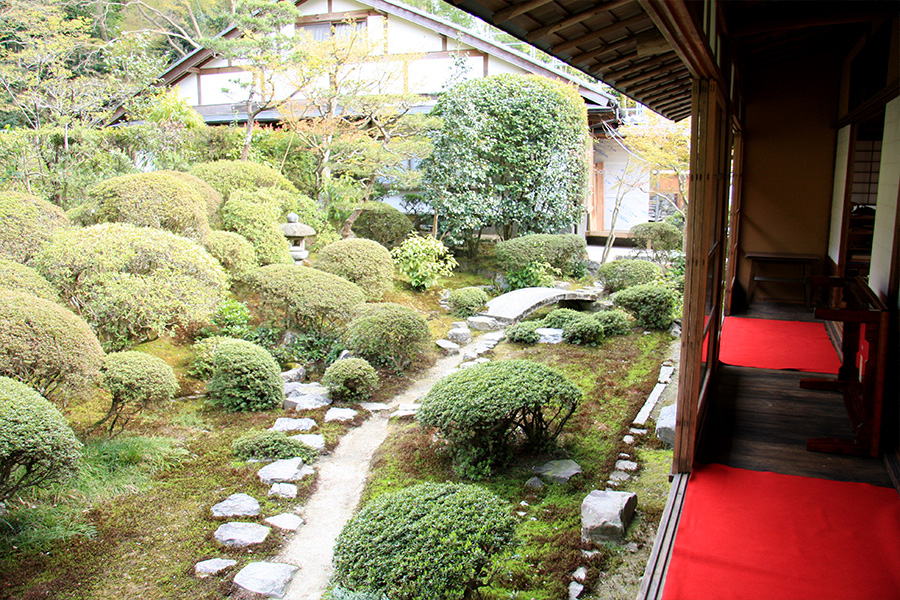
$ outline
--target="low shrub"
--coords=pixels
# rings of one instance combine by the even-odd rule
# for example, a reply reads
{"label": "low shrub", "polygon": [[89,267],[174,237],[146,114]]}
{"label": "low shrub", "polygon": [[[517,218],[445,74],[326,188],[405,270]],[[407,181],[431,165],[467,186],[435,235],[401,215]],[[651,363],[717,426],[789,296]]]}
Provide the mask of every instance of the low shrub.
{"label": "low shrub", "polygon": [[63,403],[88,397],[99,378],[103,351],[94,333],[85,321],[67,309],[53,302],[39,298],[26,292],[0,290],[0,375],[15,379],[30,386],[49,399]]}
{"label": "low shrub", "polygon": [[418,313],[404,306],[391,302],[364,306],[360,316],[351,321],[345,335],[346,347],[371,363],[391,367],[400,371],[409,366],[414,358],[423,351],[425,343],[430,340],[430,331],[426,322]]}
{"label": "low shrub", "polygon": [[567,380],[563,374],[545,365],[525,360],[505,360],[480,364],[447,376],[438,381],[423,399],[417,417],[424,426],[436,428],[449,443],[455,456],[454,467],[461,475],[474,478],[488,475],[508,458],[517,435],[522,435],[531,449],[546,449],[556,438],[577,407],[582,395],[576,386]]}
{"label": "low shrub", "polygon": [[247,161],[231,160],[219,160],[211,162],[201,163],[192,166],[189,172],[207,183],[219,192],[227,201],[235,191],[243,191],[250,192],[263,188],[274,188],[296,193],[296,189],[290,181],[275,170],[264,165]]}
{"label": "low shrub", "polygon": [[302,458],[305,464],[312,464],[318,456],[318,451],[297,439],[290,438],[285,432],[266,430],[264,431],[251,431],[242,435],[233,442],[232,451],[237,458],[244,460],[273,460],[288,459],[298,457]]}
{"label": "low shrub", "polygon": [[635,225],[630,230],[635,246],[647,251],[655,261],[664,260],[670,252],[683,250],[683,231],[669,222],[649,222]]}
{"label": "low shrub", "polygon": [[571,275],[578,265],[582,264],[586,256],[586,242],[583,236],[572,234],[530,234],[497,243],[495,251],[495,256],[500,266],[508,273],[519,271],[533,264],[547,263],[551,267],[558,270],[564,275]]}
{"label": "low shrub", "polygon": [[553,284],[553,275],[561,275],[559,270],[552,268],[547,262],[534,262],[528,264],[521,268],[507,272],[506,277],[511,290],[522,289],[532,287],[547,287]]}
{"label": "low shrub", "polygon": [[21,263],[26,263],[44,247],[55,233],[70,227],[70,221],[63,211],[56,206],[29,194],[5,191],[0,193],[0,257]]}
{"label": "low shrub", "polygon": [[674,291],[665,285],[647,284],[627,288],[617,293],[614,298],[614,304],[627,310],[633,314],[637,320],[638,325],[647,329],[659,329],[664,330],[670,327],[673,321],[673,312],[676,300]]}
{"label": "low shrub", "polygon": [[488,301],[489,299],[487,292],[483,289],[478,287],[468,287],[451,290],[447,299],[452,311],[455,316],[462,318],[467,318],[478,314]]}
{"label": "low shrub", "polygon": [[593,318],[601,324],[607,337],[629,334],[632,326],[628,315],[623,311],[614,309],[594,313]]}
{"label": "low shrub", "polygon": [[392,286],[394,267],[390,253],[385,247],[376,242],[365,239],[345,239],[329,245],[320,251],[313,266],[317,269],[341,277],[358,285],[364,293],[367,300],[380,300]]}
{"label": "low shrub", "polygon": [[251,316],[249,308],[243,303],[232,298],[227,298],[220,304],[211,319],[211,325],[200,333],[208,335],[215,335],[246,339],[250,336],[251,330],[249,323]]}
{"label": "low shrub", "polygon": [[362,205],[362,210],[353,225],[353,231],[360,237],[375,241],[389,249],[392,249],[402,243],[413,231],[413,226],[407,215],[395,208],[383,202],[369,201]]}
{"label": "low shrub", "polygon": [[127,351],[109,354],[104,358],[102,366],[103,379],[102,386],[111,394],[111,403],[107,414],[93,426],[97,427],[108,423],[108,435],[112,438],[117,426],[122,429],[130,419],[152,405],[170,401],[179,388],[173,369],[163,359],[141,352]]}
{"label": "low shrub", "polygon": [[322,383],[329,388],[331,397],[335,400],[349,402],[357,402],[362,401],[370,397],[372,392],[379,384],[378,374],[367,360],[356,358],[347,358],[335,362],[327,368],[322,379]]}
{"label": "low shrub", "polygon": [[233,277],[239,278],[258,265],[255,249],[249,241],[241,235],[235,232],[215,230],[208,235],[206,249]]}
{"label": "low shrub", "polygon": [[279,205],[270,201],[265,192],[249,192],[238,190],[232,194],[222,209],[223,223],[226,229],[237,233],[247,239],[254,248],[258,262],[263,265],[274,264],[292,264],[293,261],[289,253],[289,244],[280,226],[281,220],[281,210]]}
{"label": "low shrub", "polygon": [[27,488],[65,480],[77,474],[77,469],[81,456],[82,444],[78,441],[61,412],[32,388],[6,377],[0,377],[0,501],[4,501]]}
{"label": "low shrub", "polygon": [[395,264],[402,274],[408,277],[413,288],[423,290],[436,284],[439,278],[450,276],[457,265],[456,261],[441,241],[431,236],[411,236],[390,252]]}
{"label": "low shrub", "polygon": [[0,258],[0,288],[10,290],[27,292],[45,300],[59,302],[59,295],[52,285],[34,269],[13,261]]}
{"label": "low shrub", "polygon": [[544,319],[544,326],[552,328],[563,329],[571,322],[579,320],[585,317],[585,314],[575,310],[566,308],[559,308],[551,311]]}
{"label": "low shrub", "polygon": [[198,379],[207,380],[212,376],[216,351],[220,344],[225,341],[236,339],[225,336],[211,336],[195,342],[191,347],[194,354],[194,358],[189,371],[192,376]]}
{"label": "low shrub", "polygon": [[597,320],[590,317],[590,316],[579,313],[579,318],[567,321],[563,326],[563,340],[572,344],[591,346],[599,345],[603,341],[606,336],[603,325]]}
{"label": "low shrub", "polygon": [[187,185],[204,200],[209,227],[216,228],[221,227],[221,217],[220,210],[224,201],[222,194],[206,182],[192,174],[178,171],[160,171],[177,178]]}
{"label": "low shrub", "polygon": [[306,368],[308,373],[316,372],[324,372],[325,368],[335,361],[345,349],[339,336],[341,332],[330,330],[325,332],[288,330],[261,325],[253,329],[246,339],[266,348],[281,365],[302,365]]}
{"label": "low shrub", "polygon": [[636,259],[621,259],[603,264],[598,270],[597,276],[599,281],[608,292],[612,293],[638,285],[648,284],[662,277],[662,269],[656,264],[646,260]]}
{"label": "low shrub", "polygon": [[530,321],[525,321],[513,324],[506,329],[507,338],[513,342],[528,344],[533,344],[539,342],[540,336],[535,330],[546,326],[542,320],[532,320]]}
{"label": "low shrub", "polygon": [[494,494],[477,486],[452,483],[424,483],[373,499],[349,521],[337,539],[335,547],[335,582],[346,589],[371,594],[384,594],[395,600],[459,600],[469,597],[477,586],[492,558],[513,543],[516,522],[508,506]]}
{"label": "low shrub", "polygon": [[208,400],[211,405],[223,408],[230,412],[242,412],[268,410],[281,406],[284,398],[284,386],[280,374],[280,366],[266,350],[255,344],[242,340],[227,340],[220,342],[215,350],[212,375],[207,385]]}

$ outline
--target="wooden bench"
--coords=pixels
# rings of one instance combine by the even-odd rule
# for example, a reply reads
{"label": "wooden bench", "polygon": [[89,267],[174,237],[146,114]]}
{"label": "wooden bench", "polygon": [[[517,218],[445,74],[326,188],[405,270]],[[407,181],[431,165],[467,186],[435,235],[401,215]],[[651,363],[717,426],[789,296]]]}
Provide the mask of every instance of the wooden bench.
{"label": "wooden bench", "polygon": [[[757,283],[762,282],[771,282],[804,285],[804,300],[807,307],[811,305],[811,287],[807,278],[819,274],[822,261],[820,256],[812,254],[795,254],[756,252],[747,252],[744,257],[751,262],[750,277],[747,293],[747,301],[751,302],[756,291]],[[793,277],[760,275],[760,265],[784,265],[801,267],[798,275]]]}

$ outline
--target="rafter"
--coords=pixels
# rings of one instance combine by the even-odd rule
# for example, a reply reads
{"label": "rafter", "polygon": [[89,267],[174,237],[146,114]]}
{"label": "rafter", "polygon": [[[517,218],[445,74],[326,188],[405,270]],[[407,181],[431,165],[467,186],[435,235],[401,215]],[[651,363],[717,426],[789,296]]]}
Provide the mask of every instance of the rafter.
{"label": "rafter", "polygon": [[573,64],[580,64],[593,59],[607,53],[620,50],[634,45],[635,41],[634,38],[629,36],[623,39],[572,57],[571,62]]}
{"label": "rafter", "polygon": [[604,78],[615,80],[621,77],[642,71],[648,68],[671,62],[673,58],[678,58],[672,53],[666,54],[657,58],[634,64],[627,68],[618,70],[600,68],[600,72],[603,73]]}
{"label": "rafter", "polygon": [[647,17],[643,14],[638,14],[626,19],[612,23],[604,27],[574,39],[552,46],[550,50],[550,54],[563,53],[582,44],[598,39],[607,34],[612,33],[633,25],[646,21]]}
{"label": "rafter", "polygon": [[549,3],[554,0],[527,0],[527,1],[512,5],[495,13],[491,19],[492,23],[497,25],[539,7]]}
{"label": "rafter", "polygon": [[553,24],[541,27],[527,34],[526,40],[531,42],[563,30],[567,28],[625,5],[632,4],[635,0],[611,0],[599,6],[575,14]]}

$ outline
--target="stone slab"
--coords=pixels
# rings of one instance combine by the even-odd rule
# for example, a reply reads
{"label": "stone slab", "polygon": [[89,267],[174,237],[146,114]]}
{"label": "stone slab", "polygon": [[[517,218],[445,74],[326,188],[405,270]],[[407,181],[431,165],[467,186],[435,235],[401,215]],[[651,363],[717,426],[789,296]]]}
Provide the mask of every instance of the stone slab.
{"label": "stone slab", "polygon": [[319,434],[297,434],[299,435],[290,436],[290,439],[296,439],[313,448],[321,452],[321,451],[325,449],[326,443],[323,435]]}
{"label": "stone slab", "polygon": [[472,339],[472,335],[469,327],[463,328],[452,328],[447,334],[447,339],[458,344],[468,344]]}
{"label": "stone slab", "polygon": [[237,493],[230,496],[224,500],[212,506],[211,511],[214,518],[242,516],[255,516],[260,514],[260,506],[258,501],[250,495],[243,493]]}
{"label": "stone slab", "polygon": [[650,417],[653,410],[666,387],[666,384],[662,383],[657,383],[638,414],[633,421],[633,425],[641,427],[646,424]]}
{"label": "stone slab", "polygon": [[272,528],[255,523],[241,522],[230,522],[221,525],[214,533],[215,539],[225,546],[232,547],[245,547],[251,545],[262,543],[267,537]]}
{"label": "stone slab", "polygon": [[196,563],[195,568],[195,575],[199,578],[204,578],[218,574],[237,564],[237,560],[229,559],[215,558]]}
{"label": "stone slab", "polygon": [[341,422],[353,420],[357,415],[357,411],[349,408],[335,408],[337,407],[328,409],[325,415],[325,422],[337,421]]}
{"label": "stone slab", "polygon": [[388,410],[392,407],[386,403],[364,402],[360,403],[360,407],[365,410],[369,412],[379,412]]}
{"label": "stone slab", "polygon": [[272,485],[268,493],[268,497],[277,497],[289,499],[297,498],[298,488],[295,484],[280,482],[274,482]]}
{"label": "stone slab", "polygon": [[270,430],[284,432],[305,431],[309,431],[317,426],[316,422],[312,419],[308,418],[294,418],[280,417],[282,418],[277,418]]}
{"label": "stone slab", "polygon": [[636,462],[622,459],[623,460],[617,460],[615,464],[615,468],[622,471],[629,472],[633,472],[638,469],[638,465]]}
{"label": "stone slab", "polygon": [[657,420],[656,431],[656,436],[662,441],[670,446],[674,446],[677,412],[677,406],[674,404],[662,408]]}
{"label": "stone slab", "polygon": [[249,591],[274,598],[283,598],[286,592],[287,587],[294,575],[298,571],[298,567],[289,564],[261,561],[247,564],[236,576],[233,583]]}
{"label": "stone slab", "polygon": [[556,328],[538,328],[534,331],[540,336],[538,342],[539,344],[557,344],[563,342],[563,330]]}
{"label": "stone slab", "polygon": [[459,344],[453,341],[445,339],[440,339],[435,342],[444,354],[450,356],[454,355],[459,354],[460,350]]}
{"label": "stone slab", "polygon": [[633,517],[637,504],[637,494],[626,492],[593,490],[584,500],[581,508],[582,530],[582,540],[600,543],[609,541],[618,542],[624,542],[625,532]]}
{"label": "stone slab", "polygon": [[474,316],[468,318],[467,321],[469,328],[478,331],[490,331],[502,329],[503,325],[495,318],[486,316]]}
{"label": "stone slab", "polygon": [[298,383],[303,381],[306,377],[306,371],[304,367],[298,367],[281,373],[281,376],[284,383]]}
{"label": "stone slab", "polygon": [[303,523],[303,519],[297,515],[292,513],[283,513],[265,519],[265,522],[279,529],[289,531],[296,531]]}
{"label": "stone slab", "polygon": [[540,475],[546,480],[555,483],[566,483],[574,476],[582,472],[582,468],[574,461],[569,459],[550,461],[542,465],[535,467],[534,471]]}
{"label": "stone slab", "polygon": [[675,366],[669,366],[663,365],[660,370],[660,374],[658,378],[658,382],[664,384],[670,383],[675,370]]}
{"label": "stone slab", "polygon": [[298,457],[288,459],[284,459],[275,461],[261,468],[258,472],[258,476],[262,482],[268,485],[278,482],[289,482],[298,481],[315,472],[313,468],[304,464],[302,458]]}

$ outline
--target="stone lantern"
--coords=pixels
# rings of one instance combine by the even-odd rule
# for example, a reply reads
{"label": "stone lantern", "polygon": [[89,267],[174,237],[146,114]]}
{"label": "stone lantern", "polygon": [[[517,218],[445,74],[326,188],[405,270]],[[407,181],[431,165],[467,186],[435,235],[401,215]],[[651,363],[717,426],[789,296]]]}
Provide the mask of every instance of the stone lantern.
{"label": "stone lantern", "polygon": [[316,235],[316,231],[307,225],[299,222],[299,216],[295,213],[290,213],[286,216],[288,222],[281,225],[284,234],[290,245],[290,254],[295,262],[301,262],[308,257],[309,251],[305,249],[306,238]]}

